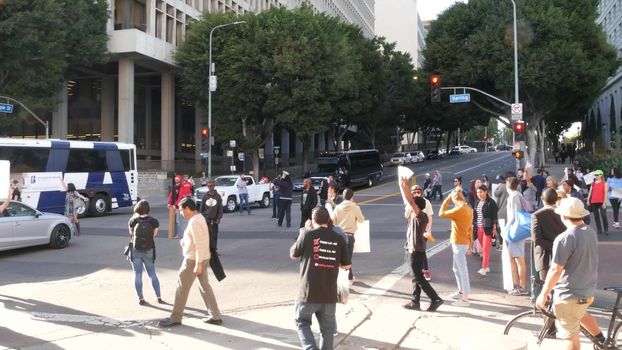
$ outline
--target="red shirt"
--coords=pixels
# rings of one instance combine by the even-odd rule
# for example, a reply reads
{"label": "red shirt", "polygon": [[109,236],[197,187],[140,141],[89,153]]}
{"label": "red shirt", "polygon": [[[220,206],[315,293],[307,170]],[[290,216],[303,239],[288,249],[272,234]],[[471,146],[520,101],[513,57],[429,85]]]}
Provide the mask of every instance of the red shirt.
{"label": "red shirt", "polygon": [[605,192],[604,190],[605,184],[604,180],[599,182],[594,182],[592,185],[592,192],[590,200],[591,205],[592,204],[601,204],[605,202]]}
{"label": "red shirt", "polygon": [[173,205],[173,191],[175,191],[177,195],[177,198],[174,204],[175,207],[178,207],[178,204],[183,198],[192,196],[192,191],[193,185],[189,182],[182,182],[178,185],[176,185],[169,195],[168,202],[169,205]]}

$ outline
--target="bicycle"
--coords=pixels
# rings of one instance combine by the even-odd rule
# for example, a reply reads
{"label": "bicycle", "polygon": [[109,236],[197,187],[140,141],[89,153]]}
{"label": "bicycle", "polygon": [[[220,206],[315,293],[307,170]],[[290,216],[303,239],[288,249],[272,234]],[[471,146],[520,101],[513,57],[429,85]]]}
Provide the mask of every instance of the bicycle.
{"label": "bicycle", "polygon": [[[533,310],[520,313],[508,322],[504,330],[504,335],[511,335],[526,339],[536,340],[539,346],[545,338],[555,339],[556,333],[554,326],[555,318],[553,310],[553,306],[551,301],[545,311],[535,306]],[[617,299],[611,312],[611,316],[607,330],[607,336],[604,343],[600,343],[597,338],[590,334],[582,324],[580,328],[582,334],[592,342],[595,350],[611,350],[615,349],[622,350],[622,311],[620,303],[622,299],[622,287],[608,287],[603,289],[617,292]]]}

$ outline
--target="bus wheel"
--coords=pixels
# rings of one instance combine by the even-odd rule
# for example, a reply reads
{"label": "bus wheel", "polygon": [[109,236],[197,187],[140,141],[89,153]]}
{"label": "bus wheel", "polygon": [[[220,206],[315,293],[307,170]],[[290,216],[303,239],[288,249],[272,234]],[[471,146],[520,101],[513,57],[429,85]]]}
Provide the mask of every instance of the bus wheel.
{"label": "bus wheel", "polygon": [[102,194],[98,194],[91,198],[89,211],[91,216],[101,216],[105,215],[108,211],[109,210],[109,206],[107,198],[103,195]]}

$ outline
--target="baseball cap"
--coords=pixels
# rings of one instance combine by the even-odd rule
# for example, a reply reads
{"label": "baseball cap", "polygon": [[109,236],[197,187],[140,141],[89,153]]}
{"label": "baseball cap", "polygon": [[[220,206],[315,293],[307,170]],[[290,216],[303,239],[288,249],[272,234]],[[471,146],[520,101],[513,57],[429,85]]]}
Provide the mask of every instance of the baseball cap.
{"label": "baseball cap", "polygon": [[602,175],[604,174],[602,170],[599,169],[599,170],[594,171],[594,174],[597,175]]}

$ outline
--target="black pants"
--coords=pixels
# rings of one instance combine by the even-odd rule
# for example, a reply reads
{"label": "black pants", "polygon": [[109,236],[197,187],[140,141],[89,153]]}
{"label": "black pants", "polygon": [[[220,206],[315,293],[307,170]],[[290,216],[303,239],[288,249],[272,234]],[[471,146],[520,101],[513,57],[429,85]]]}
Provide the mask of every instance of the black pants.
{"label": "black pants", "polygon": [[286,226],[289,227],[291,226],[291,208],[292,200],[290,199],[285,199],[279,198],[278,222],[278,226],[282,226],[282,223],[285,216],[286,220]]}
{"label": "black pants", "polygon": [[605,208],[603,208],[603,203],[591,203],[590,206],[596,223],[597,229],[597,234],[602,234],[604,229],[604,232],[608,232],[608,221]]}
{"label": "black pants", "polygon": [[613,214],[613,218],[614,222],[619,222],[619,211],[620,207],[621,199],[615,198],[610,198],[611,206],[612,204]]}
{"label": "black pants", "polygon": [[218,229],[218,224],[216,224],[214,220],[207,220],[208,227],[210,235],[210,267],[218,281],[223,280],[226,276],[224,269],[221,262],[217,251]]}
{"label": "black pants", "polygon": [[302,210],[301,213],[301,217],[300,228],[304,227],[306,222],[311,219],[312,213],[311,211],[305,212],[307,211]]}
{"label": "black pants", "polygon": [[408,257],[410,262],[413,275],[413,294],[412,301],[418,304],[420,301],[421,290],[425,293],[431,301],[435,301],[441,299],[427,280],[424,278],[422,270],[423,270],[424,262],[426,259],[426,252],[414,252],[412,253],[408,253]]}
{"label": "black pants", "polygon": [[272,207],[273,211],[272,218],[278,218],[277,213],[278,215],[278,205],[280,196],[276,193],[273,194]]}
{"label": "black pants", "polygon": [[[347,245],[347,249],[350,256],[352,259],[354,246],[355,240],[354,235],[350,233],[346,233],[347,239],[348,237]],[[348,275],[349,280],[353,280],[354,278],[352,270],[352,268],[350,268],[349,273],[349,277]]]}
{"label": "black pants", "polygon": [[427,199],[436,199],[436,194],[437,192],[441,200],[443,200],[442,188],[441,185],[436,185],[432,186],[432,191],[429,198]]}

